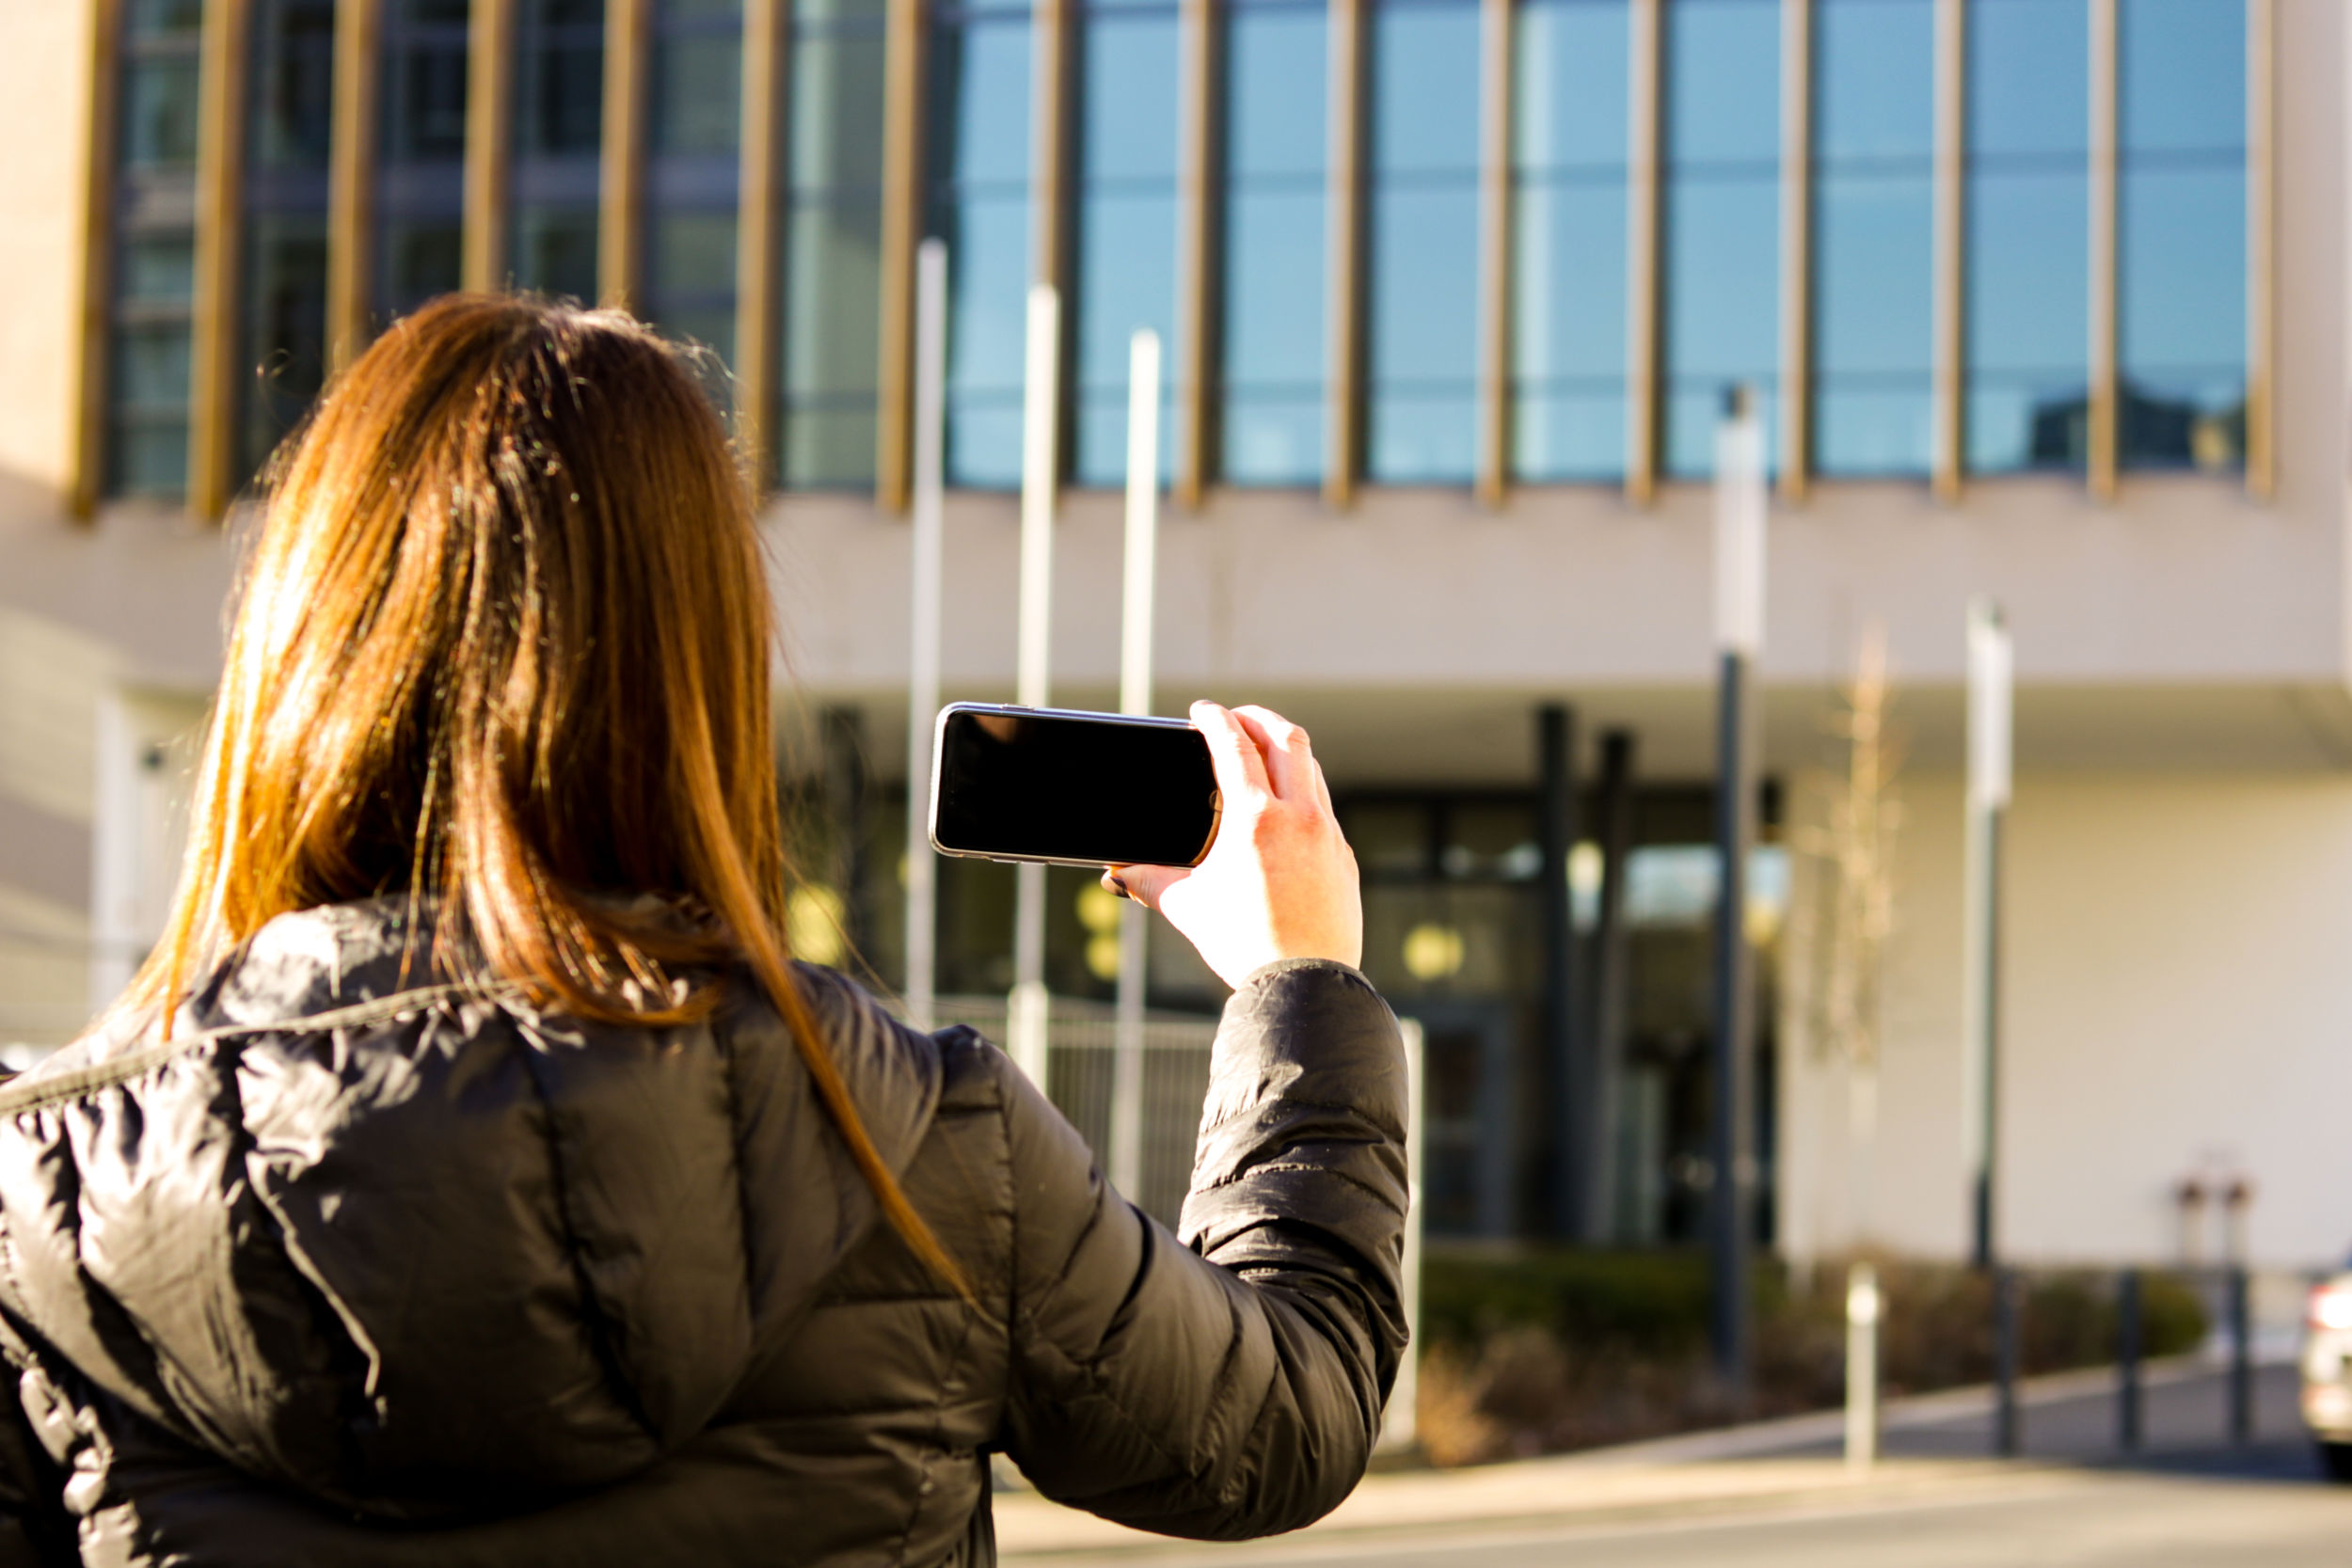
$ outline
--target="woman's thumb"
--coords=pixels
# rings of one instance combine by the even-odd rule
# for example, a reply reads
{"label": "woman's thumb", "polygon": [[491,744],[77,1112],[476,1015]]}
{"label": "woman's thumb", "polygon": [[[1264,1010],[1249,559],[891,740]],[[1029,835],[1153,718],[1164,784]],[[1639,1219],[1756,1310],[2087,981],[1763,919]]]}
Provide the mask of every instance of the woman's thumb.
{"label": "woman's thumb", "polygon": [[1143,865],[1125,865],[1107,868],[1103,875],[1103,885],[1111,892],[1130,897],[1155,911],[1159,909],[1161,896],[1169,888],[1192,875],[1190,868]]}

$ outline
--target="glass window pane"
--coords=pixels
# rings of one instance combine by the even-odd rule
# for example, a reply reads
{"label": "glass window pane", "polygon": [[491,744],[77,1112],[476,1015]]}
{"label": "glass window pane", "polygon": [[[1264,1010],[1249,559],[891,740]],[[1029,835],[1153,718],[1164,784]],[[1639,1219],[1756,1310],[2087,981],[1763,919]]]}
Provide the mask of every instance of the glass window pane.
{"label": "glass window pane", "polygon": [[119,299],[125,305],[188,305],[193,286],[194,236],[178,232],[172,234],[127,237],[122,245],[117,286]]}
{"label": "glass window pane", "polygon": [[373,284],[374,316],[379,325],[458,287],[461,279],[463,177],[468,36],[464,5],[447,0],[389,0],[384,18],[382,142],[376,191],[378,230]]}
{"label": "glass window pane", "polygon": [[946,451],[948,481],[962,486],[1009,488],[1019,484],[1025,299],[1029,277],[1028,135],[1030,32],[1026,11],[939,18],[933,34],[935,95],[932,103],[932,230],[947,242],[951,268]]}
{"label": "glass window pane", "polygon": [[326,167],[331,126],[332,43],[334,10],[332,0],[264,0],[254,8],[250,160],[254,168]]}
{"label": "glass window pane", "polygon": [[189,435],[183,415],[151,421],[122,422],[110,432],[107,488],[110,494],[176,499],[184,493]]}
{"label": "glass window pane", "polygon": [[1933,0],[1820,0],[1816,12],[1815,231],[1815,352],[1814,462],[1824,476],[1924,474],[1931,462],[1933,25]]}
{"label": "glass window pane", "polygon": [[154,57],[135,57],[125,61],[122,89],[121,162],[124,168],[134,170],[193,167],[197,154],[199,69],[195,55],[186,53]]}
{"label": "glass window pane", "polygon": [[1473,5],[1381,0],[1372,18],[1372,87],[1369,184],[1367,474],[1377,483],[1466,482],[1474,465],[1476,380],[1479,13]]}
{"label": "glass window pane", "polygon": [[253,225],[248,241],[245,296],[243,368],[247,374],[240,415],[240,453],[246,473],[259,473],[275,446],[295,426],[324,385],[326,237],[323,214],[263,217]]}
{"label": "glass window pane", "polygon": [[2119,179],[2118,348],[2121,377],[2120,438],[2123,461],[2133,466],[2223,468],[2243,462],[2246,367],[2245,9],[2241,0],[2125,0],[2119,12],[2122,164]]}
{"label": "glass window pane", "polygon": [[1715,432],[1726,388],[1740,382],[1753,387],[1769,433],[1777,417],[1772,388],[1778,372],[1779,131],[1780,7],[1772,0],[1677,0],[1666,9],[1663,362],[1664,467],[1671,477],[1704,477],[1712,471]]}
{"label": "glass window pane", "polygon": [[735,401],[723,371],[733,356],[736,289],[736,217],[740,121],[742,19],[740,0],[658,0],[654,13],[644,272],[639,312],[667,336],[708,350],[704,380],[719,407],[731,412]]}
{"label": "glass window pane", "polygon": [[591,302],[598,296],[597,211],[602,115],[604,0],[523,0],[516,20],[514,147],[508,267],[515,287]]}
{"label": "glass window pane", "polygon": [[1536,480],[1614,480],[1623,471],[1627,229],[1626,140],[1629,56],[1628,8],[1620,0],[1534,0],[1519,17],[1514,137],[1515,217],[1513,466],[1519,478]]}
{"label": "glass window pane", "polygon": [[196,35],[200,29],[204,0],[132,0],[123,16],[126,40],[138,40],[175,34]]}
{"label": "glass window pane", "polygon": [[1965,457],[1978,473],[2082,466],[2087,448],[2089,293],[2088,6],[2035,0],[1971,0],[1968,19],[1967,230],[1964,272],[1966,356]]}
{"label": "glass window pane", "polygon": [[1242,4],[1230,10],[1226,37],[1228,129],[1220,450],[1223,477],[1235,484],[1310,485],[1321,480],[1325,429],[1326,280],[1327,24],[1324,8]]}
{"label": "glass window pane", "polygon": [[782,470],[786,484],[799,486],[866,486],[873,482],[880,305],[881,120],[883,43],[879,19],[852,12],[847,22],[814,21],[805,7],[798,12],[792,60],[792,199],[787,220],[784,334]]}
{"label": "glass window pane", "polygon": [[1083,94],[1079,205],[1076,371],[1078,413],[1074,471],[1080,483],[1111,486],[1125,480],[1130,341],[1135,330],[1147,327],[1158,332],[1162,343],[1160,471],[1171,470],[1166,390],[1172,379],[1177,214],[1179,38],[1174,12],[1120,9],[1090,17],[1083,24]]}

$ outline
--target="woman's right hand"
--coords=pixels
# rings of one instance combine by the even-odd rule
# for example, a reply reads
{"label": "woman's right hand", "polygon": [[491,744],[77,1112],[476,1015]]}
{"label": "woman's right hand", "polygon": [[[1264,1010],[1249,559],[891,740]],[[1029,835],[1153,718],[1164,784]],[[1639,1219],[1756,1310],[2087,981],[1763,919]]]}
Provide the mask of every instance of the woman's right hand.
{"label": "woman's right hand", "polygon": [[1157,910],[1194,944],[1213,971],[1234,988],[1258,968],[1284,958],[1330,958],[1359,967],[1362,950],[1362,918],[1358,865],[1338,824],[1325,781],[1304,730],[1262,706],[1230,709],[1203,701],[1191,707],[1191,721],[1208,741],[1224,806],[1217,837],[1199,867],[1120,866],[1104,873],[1104,884]]}

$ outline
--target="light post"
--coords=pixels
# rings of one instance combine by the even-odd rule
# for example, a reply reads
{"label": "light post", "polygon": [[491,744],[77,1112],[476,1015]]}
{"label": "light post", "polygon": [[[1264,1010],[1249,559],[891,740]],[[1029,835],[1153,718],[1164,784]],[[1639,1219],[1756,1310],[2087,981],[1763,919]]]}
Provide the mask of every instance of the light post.
{"label": "light post", "polygon": [[[1059,305],[1057,292],[1049,284],[1033,285],[1027,298],[1020,534],[1016,703],[1035,709],[1048,706],[1053,535],[1057,483],[1057,445]],[[1013,986],[1009,998],[1007,1037],[1010,1056],[1042,1090],[1047,1085],[1048,994],[1045,981],[1046,866],[1025,862],[1017,866]]]}
{"label": "light post", "polygon": [[1998,1261],[1994,1218],[1997,1110],[1999,977],[1998,962],[2001,840],[2012,787],[2013,656],[2010,635],[1999,606],[1981,596],[1970,602],[1967,624],[1967,786],[1964,853],[1963,1142],[1970,1188],[1972,1262],[1979,1270],[1992,1270]]}
{"label": "light post", "polygon": [[918,1029],[931,1029],[935,1004],[936,857],[930,839],[927,806],[935,719],[940,704],[944,567],[944,406],[946,255],[944,242],[930,237],[918,249],[913,518],[911,542],[912,628],[908,738],[905,1004],[910,1022]]}
{"label": "light post", "polygon": [[[1122,713],[1142,716],[1152,711],[1158,478],[1158,427],[1161,343],[1155,332],[1137,328],[1131,341],[1121,648],[1120,705]],[[1109,1146],[1111,1185],[1132,1199],[1141,1199],[1145,1053],[1144,1015],[1148,965],[1146,911],[1137,902],[1120,901]]]}
{"label": "light post", "polygon": [[1763,430],[1748,388],[1730,391],[1716,443],[1715,628],[1719,662],[1717,830],[1721,895],[1714,929],[1713,979],[1715,1029],[1710,1233],[1712,1352],[1718,1379],[1735,1403],[1746,1399],[1749,1370],[1749,1268],[1755,1184],[1753,1055],[1754,1020],[1753,958],[1745,934],[1746,870],[1756,825],[1755,721],[1751,674],[1762,642],[1767,508]]}

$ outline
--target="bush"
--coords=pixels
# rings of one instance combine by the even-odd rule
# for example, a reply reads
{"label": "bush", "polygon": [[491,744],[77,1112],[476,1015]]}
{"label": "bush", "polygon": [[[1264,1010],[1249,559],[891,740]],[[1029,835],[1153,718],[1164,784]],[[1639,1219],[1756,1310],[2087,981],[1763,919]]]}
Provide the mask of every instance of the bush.
{"label": "bush", "polygon": [[[1440,1465],[1621,1442],[1719,1424],[1733,1413],[1711,1377],[1708,1354],[1708,1286],[1704,1257],[1694,1253],[1628,1253],[1534,1248],[1509,1255],[1433,1250],[1423,1265],[1421,1331],[1423,1353],[1417,1419],[1427,1456]],[[1992,1293],[1985,1277],[1957,1266],[1883,1260],[1882,1377],[1888,1394],[1914,1393],[1989,1381],[1993,1364]],[[1754,1274],[1755,1375],[1748,1413],[1760,1418],[1835,1406],[1843,1399],[1845,1268],[1826,1268],[1797,1291],[1778,1262],[1764,1263]],[[2118,1329],[2113,1274],[2074,1271],[2029,1275],[2021,1324],[2021,1366],[2026,1375],[2111,1363]],[[2154,1356],[2184,1353],[2201,1343],[2208,1326],[2204,1304],[2193,1285],[2166,1275],[2143,1275],[2143,1353]]]}

